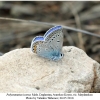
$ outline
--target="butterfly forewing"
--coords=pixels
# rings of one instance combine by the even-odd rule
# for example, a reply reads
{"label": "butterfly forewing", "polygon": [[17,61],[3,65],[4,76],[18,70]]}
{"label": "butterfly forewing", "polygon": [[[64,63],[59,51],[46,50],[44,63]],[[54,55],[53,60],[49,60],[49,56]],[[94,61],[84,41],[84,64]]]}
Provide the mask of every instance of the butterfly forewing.
{"label": "butterfly forewing", "polygon": [[49,46],[49,48],[53,48],[55,50],[53,51],[61,52],[63,44],[63,35],[62,28],[54,31],[45,38],[45,40]]}

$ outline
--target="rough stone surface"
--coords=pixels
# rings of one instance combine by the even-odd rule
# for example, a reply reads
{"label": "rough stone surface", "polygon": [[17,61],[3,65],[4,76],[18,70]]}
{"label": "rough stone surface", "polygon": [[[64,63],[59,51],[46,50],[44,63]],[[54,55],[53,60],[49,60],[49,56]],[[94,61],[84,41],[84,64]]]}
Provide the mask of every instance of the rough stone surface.
{"label": "rough stone surface", "polygon": [[40,93],[42,92],[47,93],[45,92],[52,93],[63,93],[80,92],[84,93],[88,92],[100,92],[100,64],[99,64],[86,55],[86,53],[82,50],[72,46],[68,46],[70,47],[63,47],[64,58],[59,61],[54,62],[47,59],[42,58],[37,56],[37,54],[32,53],[29,48],[17,49],[9,52],[0,57],[0,92],[14,92],[21,93],[21,92],[25,93],[30,92],[34,93],[38,92]]}

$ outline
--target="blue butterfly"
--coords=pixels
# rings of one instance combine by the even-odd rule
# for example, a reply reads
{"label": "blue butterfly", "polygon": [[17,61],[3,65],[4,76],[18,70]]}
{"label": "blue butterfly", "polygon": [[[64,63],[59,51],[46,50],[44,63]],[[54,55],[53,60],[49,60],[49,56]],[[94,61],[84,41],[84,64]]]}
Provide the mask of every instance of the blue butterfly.
{"label": "blue butterfly", "polygon": [[43,35],[45,36],[37,36],[32,40],[31,44],[31,48],[32,52],[37,53],[37,55],[38,55],[45,58],[52,60],[56,60],[54,61],[61,59],[63,56],[62,50],[63,42],[63,34],[62,27],[60,26],[56,26],[51,28]]}

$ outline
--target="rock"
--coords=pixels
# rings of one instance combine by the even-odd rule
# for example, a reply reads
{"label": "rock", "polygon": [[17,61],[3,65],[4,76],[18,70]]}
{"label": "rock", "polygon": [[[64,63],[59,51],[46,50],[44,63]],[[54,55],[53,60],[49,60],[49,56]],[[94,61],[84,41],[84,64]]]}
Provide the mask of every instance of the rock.
{"label": "rock", "polygon": [[37,92],[42,93],[40,92],[47,93],[45,92],[52,93],[69,93],[73,92],[77,93],[79,92],[83,93],[89,92],[87,93],[94,92],[100,92],[100,64],[88,57],[84,51],[75,47],[71,46],[66,47],[66,45],[63,49],[64,57],[60,60],[55,62],[44,58],[38,57],[37,54],[32,53],[29,48],[17,49],[9,52],[0,57],[0,92],[14,92],[21,93],[21,92],[25,93],[30,92],[35,93]]}

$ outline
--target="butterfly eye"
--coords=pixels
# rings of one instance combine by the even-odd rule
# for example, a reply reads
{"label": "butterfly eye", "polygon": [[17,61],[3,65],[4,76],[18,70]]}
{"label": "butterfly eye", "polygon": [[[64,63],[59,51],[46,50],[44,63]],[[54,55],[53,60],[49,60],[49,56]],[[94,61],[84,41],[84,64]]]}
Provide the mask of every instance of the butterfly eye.
{"label": "butterfly eye", "polygon": [[65,55],[61,53],[61,56]]}

